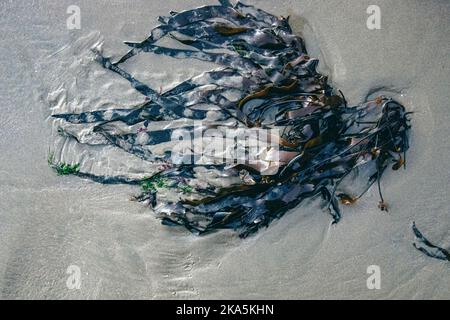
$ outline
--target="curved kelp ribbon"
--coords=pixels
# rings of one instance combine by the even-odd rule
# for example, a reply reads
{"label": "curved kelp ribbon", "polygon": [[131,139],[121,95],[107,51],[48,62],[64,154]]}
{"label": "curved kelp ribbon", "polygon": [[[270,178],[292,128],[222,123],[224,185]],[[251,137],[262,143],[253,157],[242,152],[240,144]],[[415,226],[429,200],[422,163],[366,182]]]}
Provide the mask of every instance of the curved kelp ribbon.
{"label": "curved kelp ribbon", "polygon": [[450,261],[450,252],[444,249],[433,244],[429,241],[423,235],[416,226],[415,222],[412,223],[412,229],[416,239],[416,242],[413,244],[416,249],[422,252],[426,255],[430,257],[442,260]]}

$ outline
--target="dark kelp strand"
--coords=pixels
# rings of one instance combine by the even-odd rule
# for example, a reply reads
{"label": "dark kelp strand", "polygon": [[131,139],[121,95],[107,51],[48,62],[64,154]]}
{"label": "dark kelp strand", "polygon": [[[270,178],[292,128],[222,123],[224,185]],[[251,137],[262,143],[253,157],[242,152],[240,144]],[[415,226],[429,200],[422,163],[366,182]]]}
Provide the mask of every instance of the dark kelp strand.
{"label": "dark kelp strand", "polygon": [[416,249],[422,252],[426,255],[430,257],[442,260],[450,261],[450,253],[446,250],[433,244],[429,241],[423,235],[416,226],[415,222],[413,222],[412,227],[413,232],[416,240],[413,245]]}

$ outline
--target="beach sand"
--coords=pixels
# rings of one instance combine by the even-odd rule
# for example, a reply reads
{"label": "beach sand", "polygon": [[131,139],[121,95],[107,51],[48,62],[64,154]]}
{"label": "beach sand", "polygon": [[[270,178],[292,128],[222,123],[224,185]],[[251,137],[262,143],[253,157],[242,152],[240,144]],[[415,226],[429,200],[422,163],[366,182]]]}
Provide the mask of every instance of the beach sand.
{"label": "beach sand", "polygon": [[[319,71],[328,75],[334,88],[342,90],[352,106],[380,93],[392,96],[412,111],[411,149],[408,153],[406,171],[388,172],[383,177],[382,185],[390,209],[389,213],[379,211],[377,191],[373,189],[354,206],[344,208],[342,222],[332,226],[330,218],[320,207],[319,201],[305,202],[254,236],[241,241],[233,232],[225,231],[201,237],[194,236],[183,229],[163,227],[145,206],[127,200],[137,188],[120,186],[105,186],[75,177],[59,177],[47,166],[47,155],[55,140],[50,114],[54,108],[78,107],[84,109],[133,104],[141,100],[126,83],[95,65],[86,54],[91,45],[103,43],[103,53],[117,57],[128,51],[122,40],[142,41],[157,23],[157,16],[212,3],[214,1],[118,1],[27,1],[1,1],[0,94],[2,100],[0,125],[0,298],[9,299],[391,299],[450,299],[450,263],[429,258],[413,248],[412,220],[430,240],[446,248],[450,247],[450,199],[449,194],[450,124],[450,2],[412,0],[246,1],[272,13],[290,17],[293,29],[304,37],[310,54],[320,59]],[[127,69],[156,88],[167,88],[179,81],[212,68],[212,64],[181,61],[147,55],[143,60],[127,63]],[[381,10],[381,30],[369,30],[366,26],[368,5],[378,5]],[[81,8],[81,30],[67,30],[67,7],[75,4]],[[366,283],[368,277],[367,268],[372,265],[380,266],[381,289],[369,290]],[[79,289],[72,289],[67,284],[69,266],[77,266],[81,272]],[[89,164],[106,173],[113,158],[105,155]],[[63,148],[66,155],[84,152],[68,142]]]}

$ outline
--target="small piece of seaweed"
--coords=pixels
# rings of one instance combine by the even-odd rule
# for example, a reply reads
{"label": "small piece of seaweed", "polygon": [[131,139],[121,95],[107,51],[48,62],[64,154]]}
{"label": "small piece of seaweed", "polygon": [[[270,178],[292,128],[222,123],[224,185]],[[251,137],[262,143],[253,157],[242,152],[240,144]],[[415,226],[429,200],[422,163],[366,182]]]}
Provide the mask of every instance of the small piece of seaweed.
{"label": "small piece of seaweed", "polygon": [[143,180],[140,184],[143,191],[144,192],[152,191],[156,192],[158,188],[168,188],[169,186],[169,179],[162,177],[158,175],[155,175],[150,178],[146,179]]}
{"label": "small piece of seaweed", "polygon": [[192,193],[193,191],[193,187],[192,187],[188,185],[183,185],[179,186],[180,191],[185,194],[188,193]]}
{"label": "small piece of seaweed", "polygon": [[426,238],[423,235],[416,226],[415,222],[412,223],[412,229],[416,239],[416,242],[412,244],[416,249],[420,251],[426,255],[430,257],[442,260],[450,261],[450,253],[446,250],[433,244]]}
{"label": "small piece of seaweed", "polygon": [[79,163],[71,164],[59,161],[59,162],[55,161],[54,153],[52,151],[48,156],[48,163],[50,167],[56,171],[58,175],[77,175],[80,171],[80,165]]}

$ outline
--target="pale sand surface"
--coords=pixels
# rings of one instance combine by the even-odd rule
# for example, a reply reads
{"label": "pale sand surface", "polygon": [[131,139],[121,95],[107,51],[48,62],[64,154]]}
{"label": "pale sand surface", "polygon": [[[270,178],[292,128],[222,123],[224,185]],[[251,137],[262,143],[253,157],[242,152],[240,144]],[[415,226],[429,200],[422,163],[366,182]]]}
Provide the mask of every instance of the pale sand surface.
{"label": "pale sand surface", "polygon": [[[290,17],[294,29],[304,35],[311,55],[321,58],[321,71],[329,75],[334,87],[342,90],[351,104],[359,103],[369,95],[390,94],[415,112],[406,172],[387,172],[383,180],[384,191],[391,206],[389,214],[378,211],[377,190],[371,190],[356,206],[344,208],[344,219],[337,226],[330,226],[330,217],[320,210],[318,201],[306,202],[250,239],[240,240],[232,232],[221,232],[198,238],[182,230],[163,227],[143,205],[126,201],[135,189],[122,186],[104,186],[73,177],[58,177],[48,168],[46,160],[48,149],[54,143],[48,118],[52,106],[63,103],[97,107],[116,103],[133,105],[138,99],[128,85],[92,66],[84,52],[97,41],[104,41],[104,53],[119,55],[126,51],[123,40],[142,40],[157,23],[157,16],[215,2],[209,1],[71,1],[1,1],[0,94],[2,103],[0,121],[0,297],[5,299],[80,298],[129,298],[146,299],[179,298],[195,299],[266,298],[372,299],[389,298],[450,299],[450,264],[424,256],[412,247],[413,237],[410,226],[413,220],[430,239],[446,248],[450,246],[449,156],[450,152],[450,57],[450,1],[382,1],[338,0],[328,1],[247,1],[273,13]],[[213,67],[206,63],[179,61],[158,57],[147,57],[142,61],[131,63],[126,67],[156,88],[166,86]],[[382,30],[366,29],[366,8],[371,4],[379,5],[382,13]],[[71,3],[81,7],[81,30],[66,30],[66,9]],[[368,265],[380,265],[382,281],[380,290],[368,290],[366,285]],[[82,273],[81,290],[68,290],[66,268],[71,265],[80,266]],[[54,92],[57,83],[65,90],[59,95]],[[101,167],[113,160],[103,159]]]}

